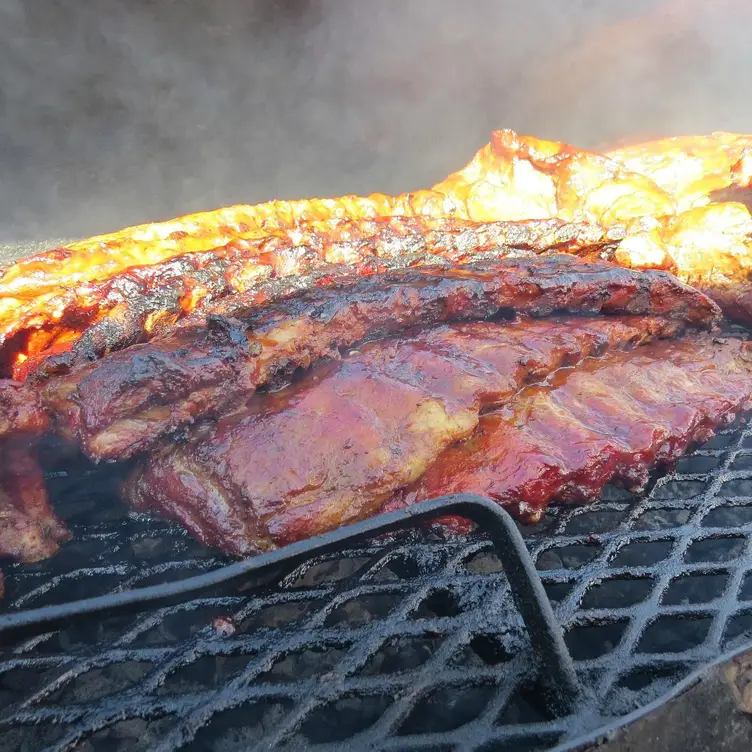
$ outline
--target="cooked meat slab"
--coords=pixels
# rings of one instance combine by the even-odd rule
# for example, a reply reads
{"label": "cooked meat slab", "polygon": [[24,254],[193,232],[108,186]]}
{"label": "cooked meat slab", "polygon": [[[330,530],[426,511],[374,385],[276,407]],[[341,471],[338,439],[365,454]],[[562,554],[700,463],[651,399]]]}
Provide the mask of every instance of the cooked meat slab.
{"label": "cooked meat slab", "polygon": [[0,545],[0,556],[13,558],[22,562],[33,562],[47,558],[56,552],[60,543],[70,538],[70,534],[63,524],[55,515],[49,504],[43,474],[36,457],[35,449],[29,446],[28,442],[20,439],[8,439],[0,443]]}
{"label": "cooked meat slab", "polygon": [[[502,245],[517,245],[513,237],[528,234],[527,244],[540,247],[534,236],[551,234],[549,220],[569,222],[576,211],[583,216],[575,220],[603,226],[564,231],[566,248],[574,250],[594,234],[596,244],[611,233],[605,229],[636,215],[664,215],[673,212],[674,200],[647,177],[630,172],[619,163],[596,154],[582,153],[570,146],[519,136],[511,131],[498,131],[464,168],[431,188],[395,196],[380,195],[271,202],[253,206],[241,205],[185,216],[171,221],[139,226],[80,241],[24,259],[0,271],[0,342],[11,350],[8,360],[15,367],[19,356],[30,356],[75,340],[109,307],[101,297],[110,281],[114,288],[146,273],[132,270],[159,265],[181,256],[208,253],[204,263],[218,262],[217,271],[228,254],[230,261],[242,256],[239,279],[251,280],[264,272],[268,261],[253,258],[254,241],[270,239],[267,256],[277,256],[275,244],[322,247],[359,234],[378,244],[377,235],[366,224],[375,219],[398,224],[408,220],[416,219],[422,233],[434,230],[440,234],[455,221],[524,223],[500,230]],[[203,295],[200,278],[191,293],[181,296],[186,308]],[[365,223],[363,231],[338,224],[341,220]],[[607,226],[600,217],[615,200]],[[587,205],[580,210],[580,196],[587,196]],[[181,293],[179,286],[173,286],[172,298]],[[523,226],[532,220],[529,233]],[[158,278],[148,284],[159,286]]]}
{"label": "cooked meat slab", "polygon": [[204,416],[220,413],[263,384],[275,383],[321,358],[337,355],[337,349],[400,331],[413,325],[488,318],[504,311],[541,316],[557,311],[615,314],[624,313],[662,316],[698,327],[712,327],[719,318],[719,310],[708,298],[663,272],[627,270],[604,263],[584,263],[568,256],[550,256],[461,265],[445,269],[415,269],[363,278],[344,278],[327,288],[311,290],[259,310],[245,311],[234,302],[233,319],[209,314],[203,326],[182,327],[148,343],[115,352],[98,361],[49,379],[41,388],[42,402],[56,418],[58,430],[75,439],[92,459],[122,459],[145,449],[163,434]]}
{"label": "cooked meat slab", "polygon": [[[533,220],[522,222],[473,223],[453,218],[387,217],[371,219],[340,219],[312,222],[293,232],[246,239],[240,237],[214,249],[176,256],[155,264],[132,266],[112,276],[63,289],[54,296],[54,318],[48,309],[38,313],[39,300],[23,301],[32,310],[24,317],[14,310],[14,323],[3,330],[0,321],[0,373],[6,372],[21,380],[49,357],[66,353],[69,363],[95,360],[101,355],[147,339],[175,324],[202,303],[229,295],[252,291],[259,304],[268,301],[284,279],[303,278],[312,286],[322,277],[311,273],[327,266],[345,264],[365,274],[395,264],[403,267],[429,264],[437,261],[466,262],[490,253],[499,257],[520,254],[585,250],[592,254],[613,241],[612,233],[589,223],[568,223],[558,219]],[[268,279],[276,280],[277,285],[263,285]]]}
{"label": "cooked meat slab", "polygon": [[8,380],[0,380],[0,441],[4,436],[22,434],[35,435],[44,433],[49,425],[49,419],[40,402],[38,390],[31,386]]}
{"label": "cooked meat slab", "polygon": [[746,184],[745,166],[752,143],[752,138],[748,135],[720,132],[707,135],[673,137],[617,148],[606,152],[606,156],[634,172],[649,178],[677,200],[679,210],[683,211],[705,202],[711,194],[733,185],[742,185]]}
{"label": "cooked meat slab", "polygon": [[582,503],[597,499],[604,485],[615,480],[636,491],[643,487],[653,466],[673,463],[693,443],[709,440],[717,426],[734,419],[736,414],[747,407],[752,393],[752,345],[735,339],[720,340],[708,335],[696,335],[686,340],[651,344],[629,353],[612,353],[572,370],[559,372],[550,384],[529,387],[499,411],[484,415],[472,437],[447,449],[412,488],[401,492],[384,507],[388,509],[453,492],[477,493],[494,499],[525,521],[537,521],[552,500]]}
{"label": "cooked meat slab", "polygon": [[522,385],[544,379],[561,366],[573,366],[587,357],[675,334],[681,326],[666,319],[630,316],[507,322],[477,322],[442,326],[395,339],[370,343],[340,362],[315,370],[300,382],[277,393],[258,395],[249,401],[247,408],[221,420],[208,436],[183,446],[171,446],[145,461],[126,485],[125,495],[137,508],[154,510],[186,526],[199,540],[242,556],[305,538],[370,515],[397,489],[418,479],[449,444],[470,434],[477,425],[480,410],[508,402]]}
{"label": "cooked meat slab", "polygon": [[[58,520],[49,504],[44,478],[36,456],[36,439],[49,427],[49,420],[40,403],[37,391],[26,384],[0,380],[0,556],[13,558],[25,562],[33,562],[46,558],[56,552],[59,543],[71,537],[63,523]],[[3,577],[0,573],[0,597]]]}
{"label": "cooked meat slab", "polygon": [[[36,357],[71,351],[76,358],[90,358],[153,336],[192,310],[201,300],[247,290],[269,276],[299,275],[323,262],[357,264],[372,258],[387,259],[429,253],[455,260],[487,251],[505,253],[516,248],[540,253],[563,250],[590,255],[604,245],[624,240],[615,258],[624,265],[667,269],[686,281],[728,297],[730,287],[749,284],[750,214],[742,204],[727,203],[730,210],[701,212],[720,189],[749,186],[752,174],[752,137],[723,133],[658,141],[599,154],[561,143],[526,137],[507,129],[496,131],[467,165],[429,189],[398,195],[268,202],[257,206],[239,205],[132,228],[84,240],[24,259],[0,271],[0,376],[23,378],[34,368]],[[728,308],[752,317],[746,298]],[[685,254],[682,244],[689,239],[694,250]]]}

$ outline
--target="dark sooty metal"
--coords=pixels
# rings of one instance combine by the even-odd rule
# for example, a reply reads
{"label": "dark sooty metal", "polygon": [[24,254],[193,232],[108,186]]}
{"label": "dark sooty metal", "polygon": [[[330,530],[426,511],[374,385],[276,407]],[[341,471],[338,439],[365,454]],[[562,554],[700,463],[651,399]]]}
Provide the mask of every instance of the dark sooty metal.
{"label": "dark sooty metal", "polygon": [[[597,506],[551,509],[543,524],[521,529],[540,582],[525,567],[526,553],[515,559],[518,536],[492,504],[463,497],[362,523],[355,532],[360,536],[448,510],[474,516],[488,533],[446,540],[433,529],[396,533],[360,544],[349,529],[275,553],[259,572],[257,562],[231,563],[165,522],[130,514],[115,500],[114,479],[106,469],[52,472],[49,482],[56,506],[75,534],[55,558],[37,565],[8,565],[4,622],[0,622],[0,750],[198,750],[297,749],[315,746],[379,749],[543,749],[571,743],[667,693],[694,671],[752,640],[752,427],[740,421],[679,463],[674,473],[658,476],[642,498],[609,488]],[[34,626],[21,611],[167,583],[178,584],[150,592],[163,599],[125,603],[130,595],[115,595],[101,614],[79,604],[62,614],[68,621]],[[565,637],[559,644],[539,584],[543,584]],[[210,574],[195,590],[185,579]]]}

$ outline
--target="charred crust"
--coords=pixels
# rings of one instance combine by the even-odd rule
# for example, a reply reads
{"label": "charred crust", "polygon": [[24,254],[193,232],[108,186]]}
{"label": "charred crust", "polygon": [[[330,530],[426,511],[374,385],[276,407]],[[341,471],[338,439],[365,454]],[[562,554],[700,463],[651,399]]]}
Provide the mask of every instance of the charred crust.
{"label": "charred crust", "polygon": [[247,334],[248,325],[235,318],[231,318],[215,314],[209,314],[206,320],[206,327],[209,338],[214,341],[225,343],[248,350],[249,342]]}

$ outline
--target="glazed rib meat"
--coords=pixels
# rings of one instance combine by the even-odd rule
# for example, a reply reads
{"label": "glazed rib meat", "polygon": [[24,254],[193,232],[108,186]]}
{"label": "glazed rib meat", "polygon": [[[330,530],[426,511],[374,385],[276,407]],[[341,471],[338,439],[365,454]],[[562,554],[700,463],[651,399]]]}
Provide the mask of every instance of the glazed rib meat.
{"label": "glazed rib meat", "polygon": [[[727,203],[729,210],[692,213],[708,204],[713,193],[731,186],[747,186],[752,178],[751,137],[727,134],[665,140],[597,154],[562,143],[522,136],[510,130],[499,130],[462,169],[427,190],[399,195],[270,202],[254,206],[240,205],[95,237],[25,259],[0,272],[0,375],[22,378],[35,368],[35,357],[71,351],[77,359],[88,359],[150,337],[192,310],[201,300],[247,290],[269,276],[300,275],[322,263],[368,264],[373,258],[392,259],[428,252],[457,261],[488,251],[504,254],[522,249],[539,253],[570,251],[591,256],[603,247],[622,241],[616,258],[622,265],[668,269],[686,281],[717,293],[724,304],[732,286],[747,283],[751,218],[742,204]],[[752,316],[746,296],[727,308]],[[693,252],[685,253],[682,245],[690,239]]]}
{"label": "glazed rib meat", "polygon": [[[485,238],[495,235],[502,246],[515,246],[520,236],[530,248],[572,250],[613,236],[599,227],[561,228],[560,219],[569,222],[573,217],[608,228],[638,214],[661,215],[672,213],[674,200],[646,177],[628,171],[618,163],[597,155],[581,153],[570,146],[521,137],[512,131],[498,131],[464,168],[429,189],[390,197],[382,195],[270,202],[253,206],[241,205],[190,215],[166,222],[138,226],[77,242],[19,261],[0,272],[0,343],[11,349],[8,359],[12,367],[25,357],[75,341],[111,303],[117,308],[118,287],[133,286],[132,277],[148,277],[140,268],[158,265],[187,254],[205,253],[239,263],[232,277],[245,284],[261,275],[281,251],[280,264],[289,258],[289,246],[334,251],[341,240],[347,252],[351,236],[379,246],[383,221],[387,224],[386,236],[402,236],[406,250],[417,235],[435,232],[439,240],[457,221],[522,223],[481,232],[477,246],[481,250]],[[203,292],[200,280],[181,299],[188,305]],[[257,259],[254,253],[265,248],[269,260]],[[622,201],[606,212],[617,192]],[[579,196],[589,195],[586,208],[579,206]],[[173,289],[165,302],[181,295],[180,289]],[[114,301],[102,299],[114,287]],[[563,246],[556,236],[559,232],[565,238]],[[612,221],[602,223],[604,211]],[[543,224],[531,220],[555,220]],[[598,197],[592,190],[601,185]],[[602,191],[604,181],[612,186]],[[623,201],[623,193],[633,197]],[[160,318],[158,310],[150,318]]]}
{"label": "glazed rib meat", "polygon": [[744,187],[748,184],[747,165],[752,144],[752,136],[723,132],[716,132],[709,135],[674,137],[612,149],[605,156],[621,164],[628,170],[648,177],[677,200],[677,209],[682,211],[707,202],[712,194],[732,186]]}
{"label": "glazed rib meat", "polygon": [[0,441],[0,528],[0,556],[13,558],[22,562],[33,562],[47,558],[56,552],[60,543],[70,538],[70,534],[64,525],[55,515],[49,503],[43,473],[37,460],[35,447],[21,437]]}
{"label": "glazed rib meat", "polygon": [[41,435],[49,428],[49,419],[41,404],[38,390],[31,385],[23,384],[10,380],[0,380],[0,442],[5,437],[18,434],[29,435]]}
{"label": "glazed rib meat", "polygon": [[59,543],[69,538],[70,534],[54,514],[49,504],[43,474],[36,456],[36,440],[49,427],[49,420],[40,403],[38,392],[29,385],[0,380],[0,556],[7,556],[25,562],[31,562],[46,558],[56,551]]}
{"label": "glazed rib meat", "polygon": [[696,335],[681,341],[651,344],[630,353],[612,353],[577,369],[557,374],[550,384],[529,387],[499,411],[484,415],[471,438],[446,450],[411,489],[400,492],[384,508],[392,509],[424,499],[456,492],[477,493],[494,499],[525,521],[538,521],[551,500],[582,503],[597,499],[605,483],[619,482],[634,490],[642,489],[653,466],[675,462],[692,443],[709,440],[716,427],[732,420],[739,411],[748,408],[752,390],[752,345],[736,339],[719,340],[709,335]]}
{"label": "glazed rib meat", "polygon": [[110,354],[94,363],[49,378],[40,388],[43,405],[55,416],[57,430],[74,439],[92,459],[119,459],[145,449],[163,434],[205,416],[220,413],[265,384],[281,382],[298,368],[306,368],[318,359],[337,355],[337,349],[400,331],[409,326],[488,318],[505,311],[541,316],[557,311],[612,314],[621,313],[657,315],[700,327],[710,328],[718,321],[719,310],[708,298],[661,272],[627,270],[604,263],[586,264],[565,255],[456,266],[448,269],[416,269],[358,279],[344,278],[329,287],[308,291],[262,309],[244,310],[242,296],[232,302],[232,318],[208,314],[203,325],[184,326],[152,341]]}
{"label": "glazed rib meat", "polygon": [[[173,325],[203,302],[240,292],[254,291],[261,302],[268,299],[269,286],[262,285],[268,279],[307,278],[314,284],[317,278],[310,274],[328,265],[345,264],[362,273],[371,273],[398,261],[401,267],[445,260],[454,263],[472,260],[485,254],[508,255],[591,249],[593,254],[610,242],[607,231],[586,223],[566,223],[557,219],[477,224],[451,218],[391,217],[362,220],[341,219],[313,222],[293,233],[270,235],[262,238],[236,239],[223,246],[206,251],[182,254],[152,265],[133,266],[116,275],[19,302],[13,313],[14,324],[0,327],[1,356],[0,369],[20,379],[37,368],[39,358],[68,352],[70,361],[88,361],[114,350],[145,340]],[[50,294],[54,296],[39,318],[38,308]],[[50,302],[55,312],[54,322],[47,319]],[[30,308],[26,316],[18,316],[27,304]]]}
{"label": "glazed rib meat", "polygon": [[544,379],[560,366],[574,366],[584,358],[676,334],[682,325],[658,317],[615,317],[463,323],[423,330],[408,336],[371,343],[339,362],[315,370],[300,382],[281,391],[252,398],[245,409],[221,419],[208,436],[183,446],[170,446],[147,460],[126,485],[126,496],[137,508],[154,510],[183,524],[202,541],[240,555],[266,550],[369,516],[397,489],[417,479],[449,444],[472,433],[481,410],[507,402],[524,384]]}

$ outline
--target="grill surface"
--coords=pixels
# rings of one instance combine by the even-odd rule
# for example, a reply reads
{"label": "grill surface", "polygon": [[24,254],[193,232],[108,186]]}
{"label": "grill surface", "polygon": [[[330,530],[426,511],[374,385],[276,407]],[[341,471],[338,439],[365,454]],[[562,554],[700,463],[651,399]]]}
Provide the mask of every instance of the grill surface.
{"label": "grill surface", "polygon": [[[752,640],[752,427],[741,420],[679,463],[675,473],[656,477],[648,493],[638,498],[611,488],[597,506],[552,509],[543,524],[521,529],[559,621],[586,693],[570,716],[548,706],[530,639],[510,597],[509,584],[490,542],[482,533],[447,541],[434,531],[399,534],[267,574],[261,582],[133,615],[94,619],[37,637],[5,637],[0,663],[0,747],[4,750],[71,749],[113,751],[138,748],[202,750],[295,749],[317,745],[380,749],[541,749],[568,743],[662,696],[697,668]],[[54,559],[31,566],[7,566],[6,612],[185,578],[229,563],[169,524],[128,514],[116,498],[111,470],[68,466],[49,477],[55,505],[75,536]]]}

